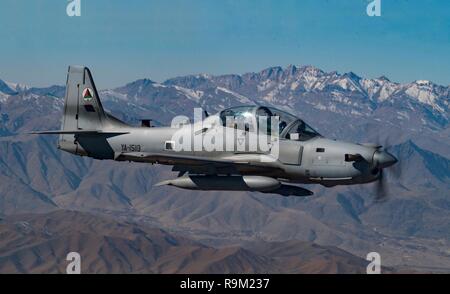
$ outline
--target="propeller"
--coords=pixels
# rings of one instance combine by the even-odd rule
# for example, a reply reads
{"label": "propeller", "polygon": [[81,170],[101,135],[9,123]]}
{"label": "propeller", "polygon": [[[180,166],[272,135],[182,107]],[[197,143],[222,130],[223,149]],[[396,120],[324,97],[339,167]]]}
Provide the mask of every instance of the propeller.
{"label": "propeller", "polygon": [[[401,176],[401,165],[399,164],[395,164],[389,168],[389,172],[395,180],[398,180]],[[392,141],[391,136],[387,136],[385,140],[383,146],[387,146],[382,148],[389,153],[389,149],[391,149],[392,145]]]}
{"label": "propeller", "polygon": [[389,173],[392,177],[395,180],[399,180],[401,177],[402,173],[401,164],[397,163],[398,164],[395,164],[389,168]]}
{"label": "propeller", "polygon": [[387,137],[384,144],[380,144],[376,151],[374,155],[374,174],[378,173],[378,177],[377,182],[375,188],[375,202],[383,202],[388,200],[390,194],[385,172],[389,173],[390,177],[396,180],[400,178],[401,172],[400,164],[396,164],[398,160],[393,155],[388,152],[388,150],[391,146],[389,142],[389,137]]}
{"label": "propeller", "polygon": [[375,202],[383,202],[388,200],[390,193],[389,195],[388,186],[385,178],[383,175],[383,169],[380,169],[379,171],[379,175],[375,188]]}

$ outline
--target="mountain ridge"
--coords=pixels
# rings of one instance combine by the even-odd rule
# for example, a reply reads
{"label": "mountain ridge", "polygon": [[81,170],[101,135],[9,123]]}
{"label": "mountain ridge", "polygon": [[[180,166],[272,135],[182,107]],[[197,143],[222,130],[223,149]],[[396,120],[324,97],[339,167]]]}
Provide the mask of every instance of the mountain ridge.
{"label": "mountain ridge", "polygon": [[[326,72],[318,68],[311,65],[298,66],[290,64],[286,67],[276,66],[266,68],[258,72],[249,72],[241,74],[231,74],[213,75],[205,73],[174,77],[159,83],[147,78],[142,78],[128,83],[115,89],[126,88],[142,82],[147,84],[166,85],[172,85],[182,83],[188,83],[188,80],[192,81],[217,82],[230,80],[240,84],[244,80],[251,80],[257,77],[271,80],[295,78],[302,78],[326,76],[327,80],[336,78],[359,83],[361,82],[365,84],[363,90],[354,85],[348,85],[344,83],[340,85],[343,89],[359,90],[370,97],[374,94],[367,90],[377,84],[382,88],[386,84],[398,86],[400,90],[406,90],[412,86],[438,88],[447,95],[441,98],[449,99],[448,93],[450,86],[440,85],[428,80],[415,80],[408,83],[403,83],[393,82],[385,76],[381,76],[378,78],[364,78],[351,71],[341,74],[336,71]],[[62,87],[64,86],[53,85],[46,87],[30,87],[26,85],[10,83],[0,79],[0,92],[11,95],[27,91],[33,92],[45,90],[54,87]],[[411,97],[419,98],[421,93],[411,93]],[[428,101],[422,95],[423,103],[431,104],[433,101]],[[195,85],[190,84],[185,88],[191,88]],[[237,85],[228,84],[232,89]],[[337,83],[340,81],[332,81]],[[14,86],[12,89],[10,85]]]}

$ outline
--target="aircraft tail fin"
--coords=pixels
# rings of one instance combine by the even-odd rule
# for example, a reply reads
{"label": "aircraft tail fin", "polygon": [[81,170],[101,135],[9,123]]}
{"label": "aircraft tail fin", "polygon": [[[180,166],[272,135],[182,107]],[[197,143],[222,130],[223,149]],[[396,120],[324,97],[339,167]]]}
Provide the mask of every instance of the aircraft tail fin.
{"label": "aircraft tail fin", "polygon": [[82,134],[93,130],[100,131],[104,128],[107,123],[107,116],[100,101],[98,93],[90,71],[87,67],[81,66],[69,66],[68,71],[66,85],[65,101],[63,117],[61,125],[61,130],[58,142],[58,148],[77,154],[80,147],[75,137],[76,134],[72,131],[78,131]]}
{"label": "aircraft tail fin", "polygon": [[[80,155],[97,154],[96,156],[100,158],[98,154],[91,147],[98,143],[80,146],[80,138],[84,138],[85,143],[88,136],[91,139],[99,138],[101,143],[105,136],[115,136],[129,133],[126,129],[128,125],[111,115],[106,113],[102,105],[90,71],[87,67],[79,66],[69,66],[67,75],[65,100],[63,117],[60,130],[44,131],[35,131],[30,134],[55,135],[59,135],[58,148],[74,154]],[[101,158],[109,158],[106,154]],[[89,147],[89,149],[84,148]]]}
{"label": "aircraft tail fin", "polygon": [[106,122],[107,118],[98,95],[90,70],[86,67],[78,66],[69,66],[66,85],[64,113],[61,130],[101,130]]}

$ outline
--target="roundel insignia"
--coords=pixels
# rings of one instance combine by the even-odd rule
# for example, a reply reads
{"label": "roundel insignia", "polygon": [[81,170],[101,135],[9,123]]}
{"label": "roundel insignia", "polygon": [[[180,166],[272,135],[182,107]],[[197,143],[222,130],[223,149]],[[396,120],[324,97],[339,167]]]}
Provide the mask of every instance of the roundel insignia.
{"label": "roundel insignia", "polygon": [[84,100],[87,101],[91,101],[93,98],[93,93],[92,89],[88,88],[85,88],[82,93],[83,97]]}

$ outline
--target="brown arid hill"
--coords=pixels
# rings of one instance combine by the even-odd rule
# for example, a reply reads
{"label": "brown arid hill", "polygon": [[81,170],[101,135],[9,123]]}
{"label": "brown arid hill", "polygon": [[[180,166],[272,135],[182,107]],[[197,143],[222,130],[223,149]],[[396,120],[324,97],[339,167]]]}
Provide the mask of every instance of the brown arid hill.
{"label": "brown arid hill", "polygon": [[[312,273],[316,274],[339,273],[346,273],[359,274],[366,273],[366,267],[368,262],[349,253],[341,249],[330,246],[321,246],[311,242],[307,242],[291,240],[283,242],[256,242],[248,246],[255,254],[263,254],[268,257],[274,258],[278,263],[283,264],[284,272],[289,273]],[[392,269],[384,268],[382,273],[393,273]]]}
{"label": "brown arid hill", "polygon": [[324,247],[308,242],[297,241],[250,244],[246,248],[235,246],[216,248],[199,243],[186,238],[174,235],[162,230],[131,222],[119,221],[106,217],[101,217],[90,213],[60,210],[44,214],[24,214],[7,217],[0,220],[0,273],[64,273],[67,265],[66,257],[69,252],[79,252],[81,256],[81,273],[364,273],[367,261],[342,250],[332,247]]}

